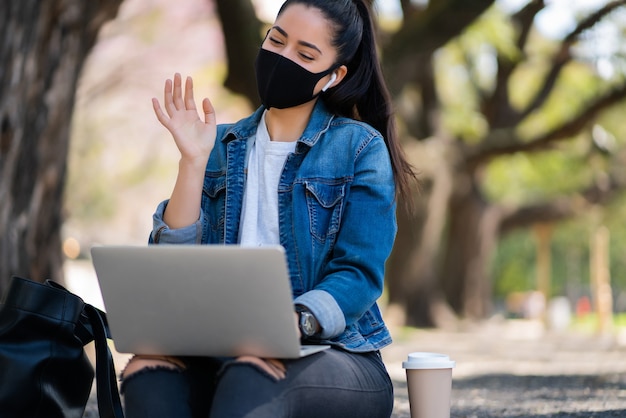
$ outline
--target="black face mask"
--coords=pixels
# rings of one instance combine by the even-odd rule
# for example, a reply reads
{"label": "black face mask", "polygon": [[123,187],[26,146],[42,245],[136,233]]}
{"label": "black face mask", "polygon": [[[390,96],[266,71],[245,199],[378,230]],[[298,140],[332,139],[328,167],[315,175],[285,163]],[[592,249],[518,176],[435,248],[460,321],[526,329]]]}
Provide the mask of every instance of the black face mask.
{"label": "black face mask", "polygon": [[[261,48],[257,57],[255,66],[258,90],[262,103],[267,109],[272,108],[283,109],[297,106],[309,102],[318,95],[313,93],[315,87],[320,80],[333,71],[334,67],[320,73],[312,73],[296,63],[276,53]],[[334,82],[334,78],[321,90],[324,91]]]}

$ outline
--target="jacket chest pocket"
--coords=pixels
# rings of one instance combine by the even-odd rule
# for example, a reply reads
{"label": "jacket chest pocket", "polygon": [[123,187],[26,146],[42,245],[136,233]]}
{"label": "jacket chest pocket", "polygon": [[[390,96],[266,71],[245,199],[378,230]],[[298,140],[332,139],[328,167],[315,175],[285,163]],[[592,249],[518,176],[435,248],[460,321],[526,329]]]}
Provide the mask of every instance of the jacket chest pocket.
{"label": "jacket chest pocket", "polygon": [[322,242],[326,241],[329,237],[333,237],[339,231],[341,216],[343,209],[346,187],[346,183],[336,184],[331,184],[308,181],[305,182],[307,207],[309,216],[310,228],[310,232],[315,239]]}
{"label": "jacket chest pocket", "polygon": [[202,198],[202,209],[205,211],[206,221],[211,232],[222,231],[225,219],[226,175],[221,175],[214,177],[207,176],[204,182]]}

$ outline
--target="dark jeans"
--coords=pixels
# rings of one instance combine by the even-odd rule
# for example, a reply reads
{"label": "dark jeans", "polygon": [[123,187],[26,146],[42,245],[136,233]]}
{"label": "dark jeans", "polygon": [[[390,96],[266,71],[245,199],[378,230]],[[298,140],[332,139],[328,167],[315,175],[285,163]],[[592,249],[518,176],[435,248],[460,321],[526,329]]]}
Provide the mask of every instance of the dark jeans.
{"label": "dark jeans", "polygon": [[185,359],[188,367],[183,371],[158,368],[143,370],[130,376],[122,384],[127,418],[195,417],[210,418],[236,417],[273,418],[289,417],[296,418],[347,418],[351,417],[388,418],[391,414],[393,406],[393,390],[391,381],[378,352],[359,354],[350,353],[337,349],[331,349],[299,359],[285,361],[287,371],[285,379],[277,381],[255,366],[248,363],[197,358]]}

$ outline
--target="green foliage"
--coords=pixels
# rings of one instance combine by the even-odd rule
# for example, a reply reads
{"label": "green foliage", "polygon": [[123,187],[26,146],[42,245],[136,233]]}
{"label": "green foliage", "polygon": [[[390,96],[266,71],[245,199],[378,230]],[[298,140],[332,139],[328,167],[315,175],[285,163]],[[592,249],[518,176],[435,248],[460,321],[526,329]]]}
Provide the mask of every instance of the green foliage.
{"label": "green foliage", "polygon": [[[498,63],[514,63],[516,68],[510,80],[508,92],[512,106],[520,111],[529,105],[541,88],[552,65],[559,42],[543,38],[536,32],[532,32],[523,56],[514,44],[515,31],[507,17],[493,8],[467,30],[461,37],[444,48],[437,57],[438,90],[442,103],[442,120],[448,132],[467,143],[479,143],[490,128],[481,113],[480,102],[482,95],[490,93],[494,86]],[[550,149],[541,152],[521,153],[498,157],[486,165],[481,178],[481,189],[490,202],[516,207],[542,202],[548,202],[559,196],[574,196],[599,181],[609,173],[623,171],[622,166],[611,164],[610,153],[618,153],[626,141],[626,127],[622,121],[626,103],[602,113],[590,128]],[[621,200],[599,211],[600,215],[586,216],[556,225],[551,243],[552,265],[552,291],[554,296],[566,294],[575,296],[589,293],[589,239],[596,225],[605,224],[611,231],[610,266],[614,288],[619,289],[626,286],[624,255],[626,251],[626,218]],[[582,55],[566,64],[546,101],[515,128],[520,138],[531,140],[551,131],[577,116],[594,100],[607,92],[621,77],[601,78],[592,59],[584,59],[584,54],[594,55],[589,45],[577,52]],[[502,238],[492,264],[495,297],[504,298],[510,292],[536,290],[536,241],[532,230],[514,231]],[[594,134],[608,137],[610,149],[601,149],[593,144]]]}
{"label": "green foliage", "polygon": [[[589,231],[582,228],[580,223],[570,223],[560,225],[555,229],[551,244],[552,271],[551,282],[552,296],[564,295],[570,293],[589,292],[589,260],[588,241]],[[505,298],[509,293],[537,290],[536,252],[537,246],[536,237],[531,229],[517,231],[506,236],[501,241],[493,264],[494,280],[494,295],[498,298]]]}
{"label": "green foliage", "polygon": [[608,87],[607,83],[600,78],[588,65],[578,62],[573,62],[566,65],[557,81],[553,92],[543,106],[524,120],[517,130],[520,137],[531,139],[547,132],[573,119],[585,109],[593,99],[605,93]]}
{"label": "green foliage", "polygon": [[626,114],[626,102],[616,105],[605,111],[600,115],[597,120],[598,125],[602,126],[605,130],[613,136],[617,147],[620,148],[626,145],[626,125],[624,122],[624,114]]}
{"label": "green foliage", "polygon": [[509,293],[528,291],[534,289],[535,277],[535,264],[534,243],[529,230],[521,230],[510,234],[501,241],[494,259],[492,267],[492,271],[494,276],[494,293],[496,297],[505,298]]}
{"label": "green foliage", "polygon": [[[614,298],[618,298],[618,290],[626,291],[626,214],[623,209],[626,204],[626,196],[622,196],[601,210],[601,217],[600,221],[610,230],[610,270],[612,285],[614,289]],[[621,306],[620,309],[625,310],[626,306]]]}
{"label": "green foliage", "polygon": [[[626,261],[624,257],[626,253],[626,225],[622,215],[616,217],[616,214],[605,216],[608,211],[600,211],[596,214],[556,225],[551,242],[552,273],[551,280],[551,296],[568,295],[576,298],[591,293],[590,282],[590,242],[592,234],[599,222],[610,230],[610,267],[611,283],[614,290],[614,298],[618,299],[620,292],[626,289]],[[532,230],[519,230],[503,237],[492,265],[494,276],[494,296],[502,299],[512,292],[536,290],[536,239]],[[625,306],[617,306],[619,310]]]}
{"label": "green foliage", "polygon": [[492,8],[464,31],[463,35],[450,42],[436,54],[434,62],[438,95],[441,102],[442,124],[451,134],[470,143],[477,143],[488,133],[489,127],[480,108],[483,93],[493,89],[496,66],[496,57],[499,56],[512,61],[520,59],[521,55],[514,42],[514,29],[508,22],[507,17],[496,8]]}
{"label": "green foliage", "polygon": [[[520,111],[527,107],[538,93],[554,63],[554,56],[560,46],[558,41],[543,38],[538,32],[532,30],[523,54],[516,45],[516,30],[509,17],[497,7],[492,7],[464,31],[462,35],[450,42],[435,55],[434,64],[438,96],[441,104],[442,125],[451,135],[471,144],[480,142],[490,130],[481,108],[481,101],[494,90],[498,72],[498,65],[512,63],[516,67],[509,81],[508,92],[511,106]],[[574,118],[594,99],[607,92],[615,81],[602,78],[595,69],[593,59],[582,56],[567,62],[543,106],[531,113],[516,129],[520,137],[530,139],[537,137]],[[579,54],[593,55],[588,44],[584,46]]]}
{"label": "green foliage", "polygon": [[[518,153],[501,157],[492,161],[486,168],[483,189],[490,200],[502,203],[519,205],[537,201],[548,200],[558,195],[568,194],[579,190],[590,182],[591,171],[583,157],[571,152],[565,152],[562,148],[532,155],[523,153]],[[574,146],[575,141],[571,141]]]}

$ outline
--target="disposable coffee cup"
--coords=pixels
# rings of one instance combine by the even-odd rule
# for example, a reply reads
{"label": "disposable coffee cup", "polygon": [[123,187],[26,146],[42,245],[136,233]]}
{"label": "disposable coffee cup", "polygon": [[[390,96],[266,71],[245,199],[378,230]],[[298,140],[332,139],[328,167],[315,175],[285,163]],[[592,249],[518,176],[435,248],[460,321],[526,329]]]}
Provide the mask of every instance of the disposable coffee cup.
{"label": "disposable coffee cup", "polygon": [[409,353],[407,361],[403,362],[403,367],[406,371],[411,418],[450,418],[450,406],[452,375],[452,370],[456,364],[448,356],[444,354],[424,352]]}

